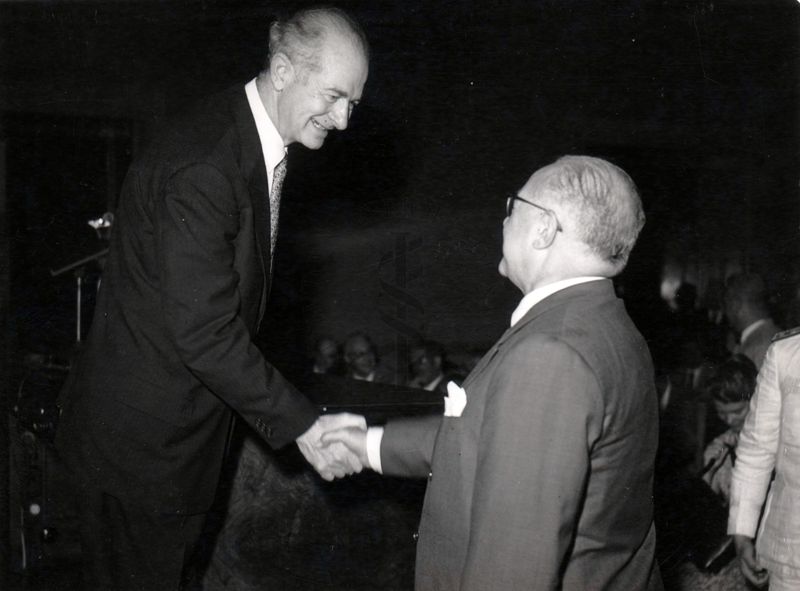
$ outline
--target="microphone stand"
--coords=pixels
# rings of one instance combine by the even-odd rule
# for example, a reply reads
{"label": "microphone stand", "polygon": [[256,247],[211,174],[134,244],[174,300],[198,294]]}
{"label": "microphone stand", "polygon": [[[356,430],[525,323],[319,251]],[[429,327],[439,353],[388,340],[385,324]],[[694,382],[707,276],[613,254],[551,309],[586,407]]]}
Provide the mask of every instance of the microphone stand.
{"label": "microphone stand", "polygon": [[81,342],[82,286],[85,267],[88,263],[101,259],[106,256],[108,252],[108,247],[98,252],[80,259],[58,269],[50,270],[51,277],[56,277],[73,270],[75,271],[76,283],[76,343],[78,346]]}

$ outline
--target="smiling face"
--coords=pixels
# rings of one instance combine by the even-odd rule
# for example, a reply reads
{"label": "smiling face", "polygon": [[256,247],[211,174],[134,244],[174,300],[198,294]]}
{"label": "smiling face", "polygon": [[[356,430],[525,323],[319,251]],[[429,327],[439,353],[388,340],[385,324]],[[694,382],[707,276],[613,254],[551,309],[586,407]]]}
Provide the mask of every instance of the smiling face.
{"label": "smiling face", "polygon": [[293,64],[284,57],[280,91],[277,100],[277,128],[286,145],[298,142],[310,149],[319,149],[323,144],[329,131],[333,129],[343,130],[347,128],[353,108],[360,101],[368,73],[368,64],[362,49],[350,39],[343,35],[330,33],[322,45],[318,58],[318,68],[310,69],[298,64]]}

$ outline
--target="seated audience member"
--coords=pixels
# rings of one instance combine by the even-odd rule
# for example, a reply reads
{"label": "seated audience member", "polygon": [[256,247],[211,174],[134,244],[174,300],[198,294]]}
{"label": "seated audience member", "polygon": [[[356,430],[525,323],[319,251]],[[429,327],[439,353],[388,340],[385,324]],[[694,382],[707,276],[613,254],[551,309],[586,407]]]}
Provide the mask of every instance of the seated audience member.
{"label": "seated audience member", "polygon": [[[680,469],[688,456],[675,439],[682,434],[661,431],[659,472],[655,489],[657,508],[656,526],[659,538],[659,557],[664,568],[665,588],[679,591],[723,589],[727,591],[746,591],[746,586],[740,574],[737,561],[733,560],[731,540],[726,534],[728,504],[732,470],[735,464],[738,439],[755,385],[757,372],[752,362],[744,355],[734,355],[713,369],[702,389],[713,406],[708,412],[715,412],[728,429],[710,442],[702,451],[701,460],[687,471]],[[684,432],[683,436],[693,443],[695,437]]]}
{"label": "seated audience member", "polygon": [[436,391],[446,395],[448,382],[453,381],[460,385],[462,377],[449,372],[445,373],[446,361],[444,348],[439,342],[424,340],[411,347],[409,359],[410,378],[407,384],[409,387],[423,389],[429,391]]}
{"label": "seated audience member", "polygon": [[346,375],[352,379],[370,382],[391,384],[395,381],[389,372],[380,366],[377,348],[366,333],[359,331],[348,336],[344,345],[344,357],[347,370]]}
{"label": "seated audience member", "polygon": [[752,584],[762,589],[769,581],[769,591],[786,591],[800,589],[800,461],[800,328],[777,334],[767,351],[737,448],[737,460],[734,466],[731,487],[728,533],[733,535],[742,574]]}
{"label": "seated audience member", "polygon": [[728,430],[721,434],[709,443],[704,452],[704,467],[702,478],[714,492],[724,498],[726,505],[729,499],[731,477],[736,455],[736,448],[741,430],[748,411],[750,399],[755,389],[757,373],[756,367],[748,357],[741,354],[732,357],[720,365],[709,380],[706,390],[712,400],[715,411],[719,418],[728,426]]}
{"label": "seated audience member", "polygon": [[329,337],[322,337],[316,343],[314,353],[312,371],[315,374],[330,374],[339,375],[341,372],[341,359],[339,346],[336,341]]}
{"label": "seated audience member", "polygon": [[772,320],[768,310],[766,290],[764,283],[761,277],[755,274],[737,274],[731,276],[726,283],[724,309],[726,317],[731,327],[738,336],[738,341],[731,352],[736,353],[742,353],[752,360],[759,370],[772,338],[780,329]]}

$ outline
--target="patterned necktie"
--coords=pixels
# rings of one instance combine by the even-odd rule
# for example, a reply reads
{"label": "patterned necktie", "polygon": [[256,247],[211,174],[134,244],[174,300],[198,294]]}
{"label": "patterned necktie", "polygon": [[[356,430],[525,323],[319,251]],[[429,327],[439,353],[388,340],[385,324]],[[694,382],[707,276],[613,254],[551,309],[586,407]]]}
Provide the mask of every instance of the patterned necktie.
{"label": "patterned necktie", "polygon": [[274,257],[278,228],[280,201],[283,182],[286,174],[287,164],[287,157],[284,157],[274,169],[272,188],[269,193],[270,205],[270,235],[271,257]]}

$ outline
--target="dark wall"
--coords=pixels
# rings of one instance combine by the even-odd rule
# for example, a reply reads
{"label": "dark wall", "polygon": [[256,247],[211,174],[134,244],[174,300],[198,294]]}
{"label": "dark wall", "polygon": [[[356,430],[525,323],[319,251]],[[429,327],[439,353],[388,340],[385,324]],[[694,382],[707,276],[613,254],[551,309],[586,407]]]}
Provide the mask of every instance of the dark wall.
{"label": "dark wall", "polygon": [[[324,332],[340,337],[359,327],[374,333],[389,362],[402,366],[404,342],[420,332],[461,348],[487,346],[503,329],[520,294],[497,275],[504,194],[517,189],[535,169],[563,153],[589,153],[609,158],[625,167],[640,186],[649,221],[624,280],[632,298],[653,295],[665,252],[680,258],[738,251],[745,262],[786,282],[797,253],[798,203],[798,44],[800,5],[793,1],[761,2],[656,1],[600,2],[576,1],[433,2],[428,1],[340,2],[364,23],[374,48],[365,97],[347,133],[331,138],[319,153],[293,147],[279,245],[279,273],[267,338],[272,349],[290,361],[302,353],[311,337]],[[266,45],[266,27],[274,14],[302,2],[0,2],[0,95],[7,133],[19,117],[44,116],[60,121],[127,121],[130,153],[138,151],[170,111],[180,110],[189,98],[250,79],[260,68]],[[89,147],[86,158],[42,154],[35,166],[42,176],[67,167],[89,184],[114,182],[92,166]],[[63,193],[41,183],[36,197],[9,186],[8,199],[17,213],[34,199],[47,200],[47,210],[78,219],[89,213],[65,204]],[[9,220],[23,246],[17,251],[18,265],[28,266],[37,249],[24,243],[29,232],[13,215]],[[104,210],[108,191],[101,189],[89,206]],[[20,162],[16,175],[30,175],[30,163]],[[69,132],[55,148],[71,149]]]}

